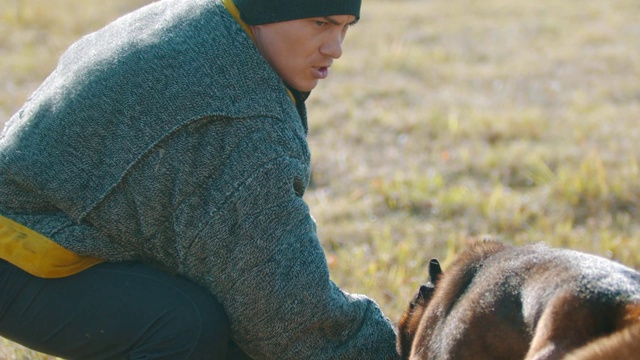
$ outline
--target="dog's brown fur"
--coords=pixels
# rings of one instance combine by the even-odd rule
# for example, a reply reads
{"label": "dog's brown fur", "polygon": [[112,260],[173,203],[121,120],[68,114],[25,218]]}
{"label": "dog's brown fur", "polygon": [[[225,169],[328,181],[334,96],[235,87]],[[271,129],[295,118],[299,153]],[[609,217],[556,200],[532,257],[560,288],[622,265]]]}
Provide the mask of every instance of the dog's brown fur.
{"label": "dog's brown fur", "polygon": [[398,350],[402,358],[415,360],[430,359],[521,359],[534,360],[561,359],[568,355],[574,360],[611,359],[636,359],[640,353],[640,273],[604,258],[564,249],[553,249],[541,244],[518,247],[510,247],[495,241],[480,241],[470,244],[444,274],[430,268],[431,279],[425,292],[422,288],[401,319],[398,326]]}

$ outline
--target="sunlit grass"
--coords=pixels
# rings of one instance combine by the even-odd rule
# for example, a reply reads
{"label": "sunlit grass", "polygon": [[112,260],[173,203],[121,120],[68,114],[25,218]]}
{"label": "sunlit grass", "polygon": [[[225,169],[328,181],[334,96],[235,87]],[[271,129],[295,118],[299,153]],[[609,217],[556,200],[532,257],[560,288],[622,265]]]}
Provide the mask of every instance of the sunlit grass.
{"label": "sunlit grass", "polygon": [[50,356],[33,351],[24,347],[11,342],[5,339],[0,338],[0,359],[3,360],[55,360],[55,357]]}
{"label": "sunlit grass", "polygon": [[[541,241],[603,255],[636,268],[640,267],[640,77],[640,3],[636,0],[542,0],[526,3],[507,0],[466,1],[364,0],[361,22],[350,30],[344,45],[344,56],[333,65],[331,76],[314,91],[308,103],[313,164],[312,185],[305,196],[315,217],[333,279],[347,291],[367,294],[376,300],[391,319],[397,319],[417,285],[426,278],[426,263],[435,256],[447,265],[468,239],[490,235],[514,244]],[[0,5],[0,117],[7,119],[54,66],[58,55],[71,41],[142,2],[118,1],[103,3],[67,0],[23,0],[20,20],[16,18],[15,8]]]}
{"label": "sunlit grass", "polygon": [[634,267],[640,266],[639,237],[640,187],[638,180],[640,128],[640,46],[640,3],[632,0],[596,1],[591,2],[548,0],[527,3],[507,1],[416,1],[365,2],[362,20],[345,41],[345,56],[336,65],[336,72],[313,94],[309,104],[311,123],[310,141],[314,151],[314,185],[307,198],[319,224],[321,238],[332,257],[333,277],[351,291],[367,293],[376,299],[391,318],[396,319],[420,281],[425,280],[425,263],[434,256],[447,262],[469,238],[490,235],[517,244],[542,241],[604,255]]}

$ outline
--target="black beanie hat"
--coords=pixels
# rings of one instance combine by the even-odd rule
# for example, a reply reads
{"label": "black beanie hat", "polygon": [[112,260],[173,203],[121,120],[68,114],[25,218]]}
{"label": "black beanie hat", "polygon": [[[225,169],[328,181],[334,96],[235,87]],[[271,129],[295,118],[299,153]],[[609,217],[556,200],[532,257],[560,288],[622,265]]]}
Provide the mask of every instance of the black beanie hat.
{"label": "black beanie hat", "polygon": [[243,21],[250,25],[258,25],[277,22],[300,19],[315,17],[322,17],[336,15],[352,15],[359,19],[361,0],[233,0],[238,10]]}

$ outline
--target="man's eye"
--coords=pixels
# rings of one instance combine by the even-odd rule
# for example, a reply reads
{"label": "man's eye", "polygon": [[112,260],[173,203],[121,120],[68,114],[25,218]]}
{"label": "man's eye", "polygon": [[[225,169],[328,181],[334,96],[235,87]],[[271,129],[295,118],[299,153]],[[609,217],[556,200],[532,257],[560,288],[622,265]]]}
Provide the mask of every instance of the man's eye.
{"label": "man's eye", "polygon": [[324,21],[317,20],[316,22],[315,20],[315,24],[319,27],[322,27],[326,25],[328,23]]}

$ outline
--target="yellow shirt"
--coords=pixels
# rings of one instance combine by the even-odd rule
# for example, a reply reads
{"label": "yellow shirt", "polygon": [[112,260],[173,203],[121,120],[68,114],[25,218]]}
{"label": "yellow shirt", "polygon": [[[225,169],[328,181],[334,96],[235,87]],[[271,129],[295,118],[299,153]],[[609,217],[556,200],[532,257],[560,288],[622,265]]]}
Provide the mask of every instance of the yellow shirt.
{"label": "yellow shirt", "polygon": [[68,250],[41,234],[5,217],[0,216],[0,258],[5,260],[33,275],[44,278],[58,278],[75,274],[104,261],[96,258],[78,255]]}

